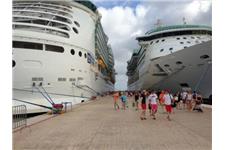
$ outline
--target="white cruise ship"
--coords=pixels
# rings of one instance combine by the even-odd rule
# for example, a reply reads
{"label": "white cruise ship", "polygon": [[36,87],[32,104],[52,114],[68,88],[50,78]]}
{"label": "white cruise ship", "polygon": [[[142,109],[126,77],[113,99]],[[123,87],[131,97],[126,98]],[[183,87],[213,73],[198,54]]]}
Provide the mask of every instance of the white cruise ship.
{"label": "white cruise ship", "polygon": [[56,104],[64,102],[72,102],[73,105],[90,99],[94,96],[103,94],[108,91],[113,91],[115,80],[114,60],[111,47],[108,43],[108,38],[104,32],[100,21],[101,17],[95,5],[89,1],[77,0],[13,0],[13,18],[12,22],[13,32],[12,51],[13,55],[12,59],[13,79],[13,105],[26,104],[29,113],[45,111],[48,110],[35,104],[51,107],[50,99]]}
{"label": "white cruise ship", "polygon": [[131,58],[128,62],[127,70],[128,80],[128,90],[137,90],[148,89],[155,90],[168,89],[174,92],[184,90],[188,90],[197,91],[201,93],[204,98],[208,98],[212,93],[212,32],[211,27],[200,25],[189,25],[183,24],[185,25],[161,26],[147,32],[144,36],[137,37],[140,47],[140,49],[134,50]]}

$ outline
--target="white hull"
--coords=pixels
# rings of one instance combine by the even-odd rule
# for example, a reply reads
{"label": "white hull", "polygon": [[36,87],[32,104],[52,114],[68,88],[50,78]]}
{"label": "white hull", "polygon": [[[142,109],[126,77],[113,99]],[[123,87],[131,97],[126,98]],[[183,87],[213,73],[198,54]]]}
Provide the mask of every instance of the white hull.
{"label": "white hull", "polygon": [[[30,48],[22,48],[18,45],[13,48],[13,59],[14,63],[13,70],[13,105],[23,104],[27,105],[28,112],[33,112],[46,111],[46,109],[14,100],[17,99],[33,103],[48,106],[52,106],[35,87],[39,88],[43,87],[51,97],[55,103],[70,102],[74,105],[81,102],[83,100],[88,100],[92,97],[105,92],[114,90],[114,85],[110,82],[105,80],[97,65],[88,62],[88,53],[95,59],[95,38],[96,23],[99,17],[98,14],[78,3],[71,1],[57,1],[53,4],[49,1],[44,1],[40,3],[33,1],[34,5],[30,2],[25,1],[22,3],[15,3],[13,18],[13,41],[17,41],[26,43],[30,42],[40,44],[44,47],[40,49]],[[64,48],[63,52],[51,51],[47,50],[47,45],[52,45]],[[71,20],[67,22],[62,22],[66,20]],[[45,24],[46,20],[50,23]],[[74,28],[78,29],[75,33]],[[64,36],[68,34],[68,38]],[[61,32],[65,33],[62,36]],[[71,53],[73,49],[74,54]]]}
{"label": "white hull", "polygon": [[[173,92],[181,91],[184,87],[193,90],[200,91],[204,98],[208,98],[212,93],[212,66],[211,62],[212,54],[212,41],[210,41],[195,45],[189,47],[175,52],[171,54],[164,56],[159,57],[155,59],[149,60],[149,62],[144,64],[143,67],[139,73],[139,78],[140,79],[128,86],[128,90],[132,90],[150,89],[152,90],[169,89]],[[205,55],[211,56],[206,59],[202,59],[199,57]],[[183,64],[176,64],[177,61],[181,61]],[[169,65],[169,67],[164,67],[165,63]],[[159,66],[162,70],[158,69]],[[182,83],[185,86],[181,86]],[[187,83],[188,87],[185,85]]]}

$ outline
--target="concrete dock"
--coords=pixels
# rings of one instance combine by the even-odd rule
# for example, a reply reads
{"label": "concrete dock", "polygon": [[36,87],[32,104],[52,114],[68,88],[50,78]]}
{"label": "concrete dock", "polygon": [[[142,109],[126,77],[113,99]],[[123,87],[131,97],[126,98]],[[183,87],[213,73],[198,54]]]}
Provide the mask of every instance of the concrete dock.
{"label": "concrete dock", "polygon": [[86,104],[82,104],[76,107],[70,112],[54,117],[33,125],[29,127],[13,133],[13,149],[16,150],[212,150],[212,112],[210,108],[205,108],[203,113],[193,112],[189,112],[186,110],[175,110],[175,113],[171,115],[172,121],[168,121],[166,118],[166,114],[163,114],[160,106],[155,120],[151,119],[148,113],[147,120],[140,120],[139,116],[141,111],[137,111],[131,106],[132,99],[129,97],[129,108],[126,110],[114,110],[112,97],[107,96]]}

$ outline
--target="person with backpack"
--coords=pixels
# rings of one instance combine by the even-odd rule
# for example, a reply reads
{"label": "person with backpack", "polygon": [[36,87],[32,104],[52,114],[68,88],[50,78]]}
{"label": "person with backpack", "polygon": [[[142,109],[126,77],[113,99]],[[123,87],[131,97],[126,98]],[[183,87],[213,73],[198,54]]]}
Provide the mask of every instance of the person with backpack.
{"label": "person with backpack", "polygon": [[122,107],[125,111],[126,107],[127,99],[125,92],[122,93],[120,99],[121,97]]}

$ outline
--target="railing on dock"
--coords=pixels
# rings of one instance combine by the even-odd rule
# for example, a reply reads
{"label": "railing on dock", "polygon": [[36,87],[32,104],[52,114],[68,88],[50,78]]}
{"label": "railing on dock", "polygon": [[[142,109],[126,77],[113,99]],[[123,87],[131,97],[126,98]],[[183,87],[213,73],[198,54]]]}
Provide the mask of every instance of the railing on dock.
{"label": "railing on dock", "polygon": [[63,107],[65,111],[66,113],[68,110],[68,105],[70,105],[70,111],[72,111],[72,102],[63,102],[61,103],[65,106]]}
{"label": "railing on dock", "polygon": [[21,127],[25,127],[27,124],[27,109],[25,105],[19,105],[17,106],[13,106],[12,109],[13,125],[13,129],[15,129]]}

